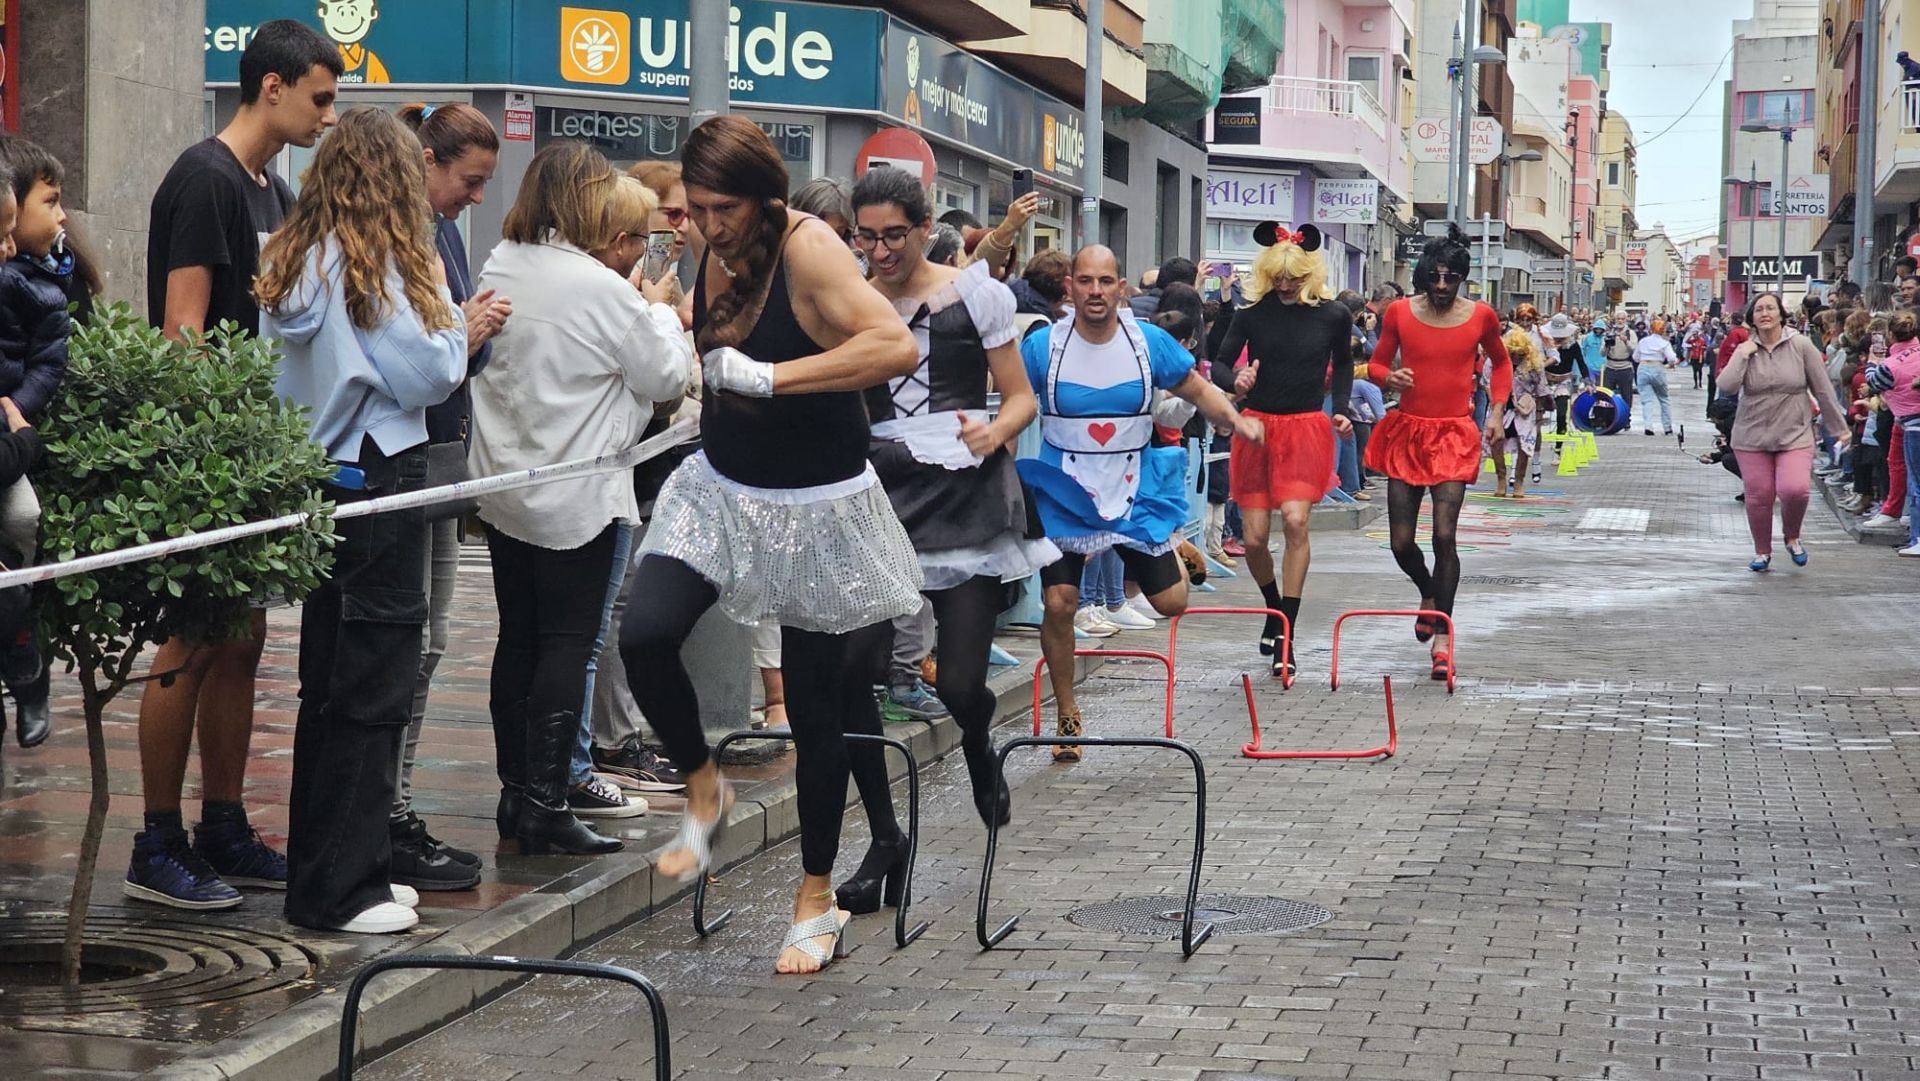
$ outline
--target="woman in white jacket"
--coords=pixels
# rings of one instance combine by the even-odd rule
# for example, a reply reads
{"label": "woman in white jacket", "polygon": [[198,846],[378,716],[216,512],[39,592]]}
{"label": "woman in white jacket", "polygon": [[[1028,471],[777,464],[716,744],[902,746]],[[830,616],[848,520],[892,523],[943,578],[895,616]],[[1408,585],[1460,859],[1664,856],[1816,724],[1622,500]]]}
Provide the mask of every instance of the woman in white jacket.
{"label": "woman in white jacket", "polygon": [[[641,188],[639,214],[618,190],[621,178],[601,154],[581,144],[563,143],[543,148],[531,163],[477,287],[514,297],[514,318],[494,341],[491,363],[472,381],[473,439],[469,460],[474,475],[485,476],[622,450],[637,442],[657,402],[677,397],[686,387],[693,357],[664,284],[636,287],[590,253],[644,237],[651,196]],[[610,581],[625,566],[638,513],[630,473],[615,472],[484,496],[478,514],[486,525],[500,625],[491,678],[490,706],[502,792],[496,820],[502,837],[517,837],[523,852],[605,853],[623,846],[583,825],[575,815],[633,813],[617,789],[602,782],[569,783],[595,641],[604,634]]]}
{"label": "woman in white jacket", "polygon": [[[467,333],[434,246],[419,145],[399,121],[380,109],[349,109],[319,148],[295,206],[262,253],[255,295],[263,310],[261,336],[280,340],[279,394],[312,410],[311,436],[339,466],[325,494],[339,504],[416,490],[425,482],[427,436],[425,410],[444,401],[466,377]],[[399,746],[408,725],[427,605],[424,590],[428,532],[423,510],[417,508],[339,522],[332,576],[310,595],[303,606],[299,655],[300,705],[295,734],[288,840],[287,919],[303,927],[371,933],[404,931],[415,923],[412,890],[391,886],[388,817],[393,804]]]}

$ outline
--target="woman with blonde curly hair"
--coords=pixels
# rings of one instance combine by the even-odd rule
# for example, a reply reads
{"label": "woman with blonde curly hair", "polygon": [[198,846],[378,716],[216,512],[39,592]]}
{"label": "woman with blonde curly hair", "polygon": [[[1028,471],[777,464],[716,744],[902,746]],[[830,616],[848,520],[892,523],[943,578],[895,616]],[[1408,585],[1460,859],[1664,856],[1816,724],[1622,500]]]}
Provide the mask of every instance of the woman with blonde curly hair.
{"label": "woman with blonde curly hair", "polygon": [[[1309,521],[1310,509],[1336,485],[1336,439],[1352,431],[1347,406],[1353,371],[1350,352],[1351,316],[1345,305],[1330,302],[1319,231],[1310,224],[1289,232],[1270,222],[1257,227],[1255,237],[1267,246],[1255,259],[1248,306],[1237,310],[1213,363],[1214,372],[1246,414],[1266,428],[1263,444],[1234,438],[1229,469],[1231,497],[1242,507],[1247,566],[1268,607],[1283,614],[1291,628],[1285,649],[1278,649],[1281,619],[1269,615],[1258,645],[1262,655],[1273,655],[1274,675],[1292,669],[1299,607],[1310,562]],[[1268,544],[1273,513],[1281,516],[1285,543],[1279,582]],[[1325,408],[1331,383],[1331,418]]]}
{"label": "woman with blonde curly hair", "polygon": [[1514,458],[1511,498],[1523,498],[1529,463],[1539,452],[1539,401],[1551,393],[1544,360],[1534,329],[1517,325],[1504,336],[1504,344],[1512,363],[1513,375],[1510,393],[1500,412],[1505,437],[1492,442],[1488,449],[1494,463],[1496,478],[1496,497],[1508,497],[1507,456]]}
{"label": "woman with blonde curly hair", "polygon": [[[313,411],[311,436],[340,467],[323,495],[341,504],[420,489],[426,474],[427,409],[446,400],[467,377],[468,335],[435,247],[420,144],[398,119],[378,108],[349,110],[320,146],[293,208],[263,252],[254,296],[263,309],[262,336],[281,343],[279,393]],[[341,521],[332,576],[308,597],[302,612],[299,665],[301,702],[295,732],[288,838],[287,919],[300,926],[363,933],[399,933],[416,924],[411,888],[393,885],[388,819],[394,803],[400,743],[409,725],[427,606],[425,591],[429,531],[422,508]]]}

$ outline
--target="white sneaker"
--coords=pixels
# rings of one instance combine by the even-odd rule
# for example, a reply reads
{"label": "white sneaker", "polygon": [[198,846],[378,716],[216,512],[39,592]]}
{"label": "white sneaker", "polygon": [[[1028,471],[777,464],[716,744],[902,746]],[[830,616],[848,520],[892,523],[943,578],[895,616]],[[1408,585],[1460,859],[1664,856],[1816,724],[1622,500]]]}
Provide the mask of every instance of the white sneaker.
{"label": "white sneaker", "polygon": [[1102,614],[1109,623],[1122,630],[1149,629],[1155,626],[1154,621],[1142,615],[1128,604],[1123,603],[1119,608],[1108,609]]}
{"label": "white sneaker", "polygon": [[394,903],[409,909],[416,909],[419,902],[419,893],[412,887],[398,883],[390,883],[390,890]]}
{"label": "white sneaker", "polygon": [[1860,529],[1876,529],[1896,525],[1899,520],[1880,511],[1876,511],[1871,517],[1860,523]]}
{"label": "white sneaker", "polygon": [[379,903],[361,912],[337,930],[342,932],[361,934],[388,934],[406,931],[418,924],[419,918],[414,910],[397,903]]}
{"label": "white sneaker", "polygon": [[1156,622],[1166,618],[1154,608],[1144,593],[1134,595],[1127,600],[1126,605],[1136,613],[1150,620]]}
{"label": "white sneaker", "polygon": [[1904,548],[1898,550],[1897,555],[1904,557],[1920,558],[1920,543],[1916,543]]}
{"label": "white sneaker", "polygon": [[1105,608],[1097,606],[1087,606],[1081,608],[1074,617],[1074,628],[1091,637],[1102,638],[1109,637],[1117,633],[1121,629],[1106,618]]}

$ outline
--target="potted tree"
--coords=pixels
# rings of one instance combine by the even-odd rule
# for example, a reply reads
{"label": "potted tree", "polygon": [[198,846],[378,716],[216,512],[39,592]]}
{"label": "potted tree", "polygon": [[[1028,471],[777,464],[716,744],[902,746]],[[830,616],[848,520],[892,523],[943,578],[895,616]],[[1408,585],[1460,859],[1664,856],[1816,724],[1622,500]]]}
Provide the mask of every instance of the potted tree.
{"label": "potted tree", "polygon": [[67,916],[61,971],[67,986],[78,985],[90,892],[110,798],[102,720],[107,705],[134,680],[134,665],[143,648],[177,634],[214,643],[247,631],[249,600],[269,597],[299,600],[315,587],[328,567],[334,535],[319,485],[334,469],[322,449],[310,443],[304,413],[275,394],[276,354],[270,345],[226,324],[188,345],[172,341],[120,304],[96,311],[89,325],[76,329],[59,409],[40,426],[46,454],[35,482],[42,503],[41,550],[45,561],[60,561],[296,512],[312,514],[303,526],[60,578],[41,586],[36,599],[42,645],[79,683],[91,768],[91,800]]}

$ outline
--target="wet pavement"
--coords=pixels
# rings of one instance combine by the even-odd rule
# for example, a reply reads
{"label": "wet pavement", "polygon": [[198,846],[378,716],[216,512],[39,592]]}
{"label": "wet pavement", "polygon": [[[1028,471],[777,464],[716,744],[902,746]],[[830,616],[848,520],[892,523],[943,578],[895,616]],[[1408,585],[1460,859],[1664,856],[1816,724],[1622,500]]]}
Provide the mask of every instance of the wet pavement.
{"label": "wet pavement", "polygon": [[[676,1078],[952,1080],[991,1074],[1028,1078],[1255,1079],[1705,1078],[1768,1081],[1915,1077],[1918,832],[1909,808],[1920,761],[1920,661],[1906,632],[1918,567],[1851,540],[1816,503],[1806,537],[1813,565],[1755,575],[1733,479],[1662,437],[1605,438],[1600,462],[1520,503],[1473,495],[1464,516],[1459,693],[1432,682],[1405,619],[1352,621],[1341,637],[1342,690],[1327,690],[1330,622],[1339,609],[1408,605],[1415,600],[1375,532],[1313,535],[1317,558],[1302,617],[1302,679],[1290,692],[1256,681],[1266,747],[1366,746],[1383,737],[1382,675],[1393,676],[1400,752],[1388,761],[1253,762],[1238,755],[1250,731],[1237,676],[1257,669],[1252,623],[1200,619],[1182,627],[1176,729],[1204,757],[1209,796],[1202,892],[1216,909],[1251,912],[1280,901],[1324,907],[1332,918],[1290,934],[1221,932],[1183,960],[1169,920],[1155,933],[1099,931],[1086,908],[1138,897],[1149,912],[1179,909],[1193,837],[1192,770],[1166,751],[1093,748],[1077,766],[1024,752],[1010,764],[1015,822],[1000,838],[990,916],[1022,921],[999,947],[983,952],[973,936],[984,841],[957,760],[929,768],[914,915],[934,922],[920,941],[896,951],[889,913],[853,921],[850,956],[815,977],[775,977],[771,966],[798,871],[797,845],[783,845],[721,876],[715,894],[740,906],[731,926],[701,942],[683,904],[599,941],[580,956],[629,966],[653,978],[667,998]],[[381,1081],[652,1077],[652,1036],[631,990],[582,979],[541,979],[362,1070]],[[1089,679],[1083,700],[1089,734],[1154,734],[1161,725],[1162,679],[1150,664],[1112,662]],[[1158,648],[1165,632],[1137,631],[1107,641],[1114,648]],[[866,845],[855,813],[843,846],[846,867]],[[1243,577],[1207,601],[1247,603],[1253,593]],[[1676,390],[1676,412],[1698,418],[1701,396]]]}

